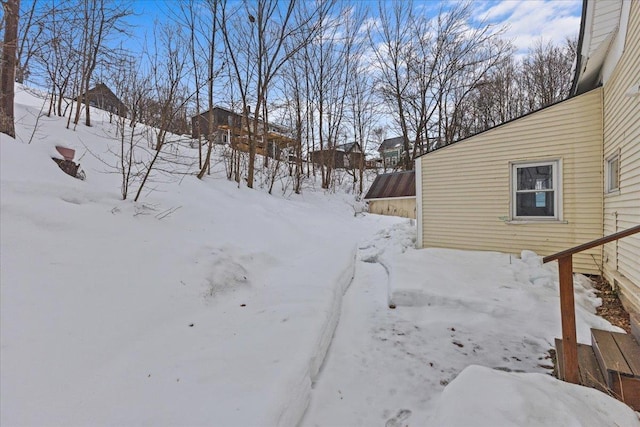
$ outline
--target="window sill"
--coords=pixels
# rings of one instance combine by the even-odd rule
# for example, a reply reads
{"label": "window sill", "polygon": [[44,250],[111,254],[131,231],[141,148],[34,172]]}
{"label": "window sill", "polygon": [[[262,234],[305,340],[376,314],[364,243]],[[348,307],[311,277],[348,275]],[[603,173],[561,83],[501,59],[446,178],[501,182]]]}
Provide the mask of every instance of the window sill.
{"label": "window sill", "polygon": [[565,220],[549,219],[537,219],[539,220],[529,219],[526,220],[522,219],[508,219],[503,222],[510,225],[533,224],[568,224],[569,222]]}
{"label": "window sill", "polygon": [[606,192],[604,195],[605,198],[610,197],[618,196],[620,195],[620,191],[618,188],[617,190],[609,191],[611,192]]}

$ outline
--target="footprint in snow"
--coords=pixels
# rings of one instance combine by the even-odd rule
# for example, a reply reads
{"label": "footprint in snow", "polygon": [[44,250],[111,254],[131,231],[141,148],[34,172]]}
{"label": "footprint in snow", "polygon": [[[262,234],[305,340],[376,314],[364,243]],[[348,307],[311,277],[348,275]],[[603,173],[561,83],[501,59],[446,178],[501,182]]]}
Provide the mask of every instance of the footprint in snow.
{"label": "footprint in snow", "polygon": [[407,409],[401,409],[395,416],[387,420],[386,424],[385,422],[385,427],[402,427],[406,425],[404,422],[406,420],[410,417],[411,413],[411,411]]}

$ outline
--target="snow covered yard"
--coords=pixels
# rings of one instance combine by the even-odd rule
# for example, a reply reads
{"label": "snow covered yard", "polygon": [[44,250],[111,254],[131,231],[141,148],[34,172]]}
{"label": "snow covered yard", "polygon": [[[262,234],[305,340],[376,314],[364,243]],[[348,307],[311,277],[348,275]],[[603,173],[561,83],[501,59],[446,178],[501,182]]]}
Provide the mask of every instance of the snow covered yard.
{"label": "snow covered yard", "polygon": [[[560,382],[551,377],[552,362],[547,355],[555,337],[561,336],[556,265],[542,265],[540,257],[525,251],[521,258],[507,254],[436,249],[413,250],[415,230],[412,224],[402,223],[381,231],[360,246],[355,278],[345,297],[341,321],[324,367],[315,386],[311,406],[303,422],[304,426],[459,426],[478,425],[482,426],[639,425],[637,417],[628,407],[596,391]],[[586,277],[575,276],[579,341],[588,342],[590,327],[618,330],[593,313],[599,302]]]}
{"label": "snow covered yard", "polygon": [[[346,193],[327,194],[309,187],[299,196],[266,195],[264,191],[239,188],[218,171],[201,182],[190,175],[178,179],[156,176],[142,202],[120,201],[119,176],[105,165],[114,164],[117,145],[107,116],[94,115],[94,127],[65,130],[65,119],[38,117],[43,100],[22,89],[17,93],[17,143],[0,135],[0,425],[5,426],[44,426],[149,425],[214,426],[491,425],[640,425],[631,409],[599,392],[558,382],[549,376],[546,353],[559,331],[557,280],[553,267],[541,266],[535,254],[525,253],[522,259],[508,254],[413,249],[414,225],[407,219],[354,214],[355,197]],[[586,281],[577,282],[579,341],[591,325],[612,328],[593,313],[597,299]],[[85,182],[64,175],[50,158],[56,143],[73,144],[88,176]],[[189,145],[176,145],[175,155],[194,158]],[[192,171],[186,161],[183,172]]]}

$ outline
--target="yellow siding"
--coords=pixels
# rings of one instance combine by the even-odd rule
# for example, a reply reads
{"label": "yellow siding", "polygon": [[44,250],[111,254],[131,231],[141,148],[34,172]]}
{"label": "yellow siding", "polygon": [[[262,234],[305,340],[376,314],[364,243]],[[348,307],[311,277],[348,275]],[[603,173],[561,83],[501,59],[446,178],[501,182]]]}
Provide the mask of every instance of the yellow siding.
{"label": "yellow siding", "polygon": [[[604,234],[607,235],[640,224],[640,95],[631,96],[627,94],[634,84],[636,89],[640,83],[640,2],[633,1],[631,7],[624,52],[609,81],[604,84],[604,162],[612,154],[620,150],[620,192],[604,195]],[[640,236],[636,235],[623,239],[618,242],[605,245],[604,254],[604,265],[605,275],[611,283],[619,284],[626,300],[640,313]]]}
{"label": "yellow siding", "polygon": [[[424,247],[438,247],[518,253],[525,249],[532,250],[541,255],[548,255],[602,236],[602,89],[597,89],[498,127],[422,157],[422,241]],[[510,211],[510,162],[548,160],[561,159],[563,222],[532,222],[521,224],[509,223]],[[600,248],[574,256],[574,269],[579,272],[596,273],[601,262]]]}
{"label": "yellow siding", "polygon": [[369,200],[369,212],[371,213],[384,215],[397,216],[416,219],[416,201],[414,197],[409,199],[401,199],[393,200],[389,199],[383,200]]}

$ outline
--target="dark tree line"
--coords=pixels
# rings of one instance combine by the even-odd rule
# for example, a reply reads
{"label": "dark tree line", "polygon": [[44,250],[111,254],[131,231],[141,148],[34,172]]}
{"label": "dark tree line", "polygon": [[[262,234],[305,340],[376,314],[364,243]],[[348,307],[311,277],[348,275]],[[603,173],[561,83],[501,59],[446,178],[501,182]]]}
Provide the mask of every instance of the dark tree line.
{"label": "dark tree line", "polygon": [[456,117],[457,123],[457,131],[447,143],[469,136],[567,98],[570,91],[572,80],[571,68],[575,56],[576,44],[575,40],[567,40],[564,46],[556,46],[550,43],[543,43],[540,39],[522,60],[515,60],[513,54],[506,57],[480,82],[476,86],[462,106],[460,114]]}

